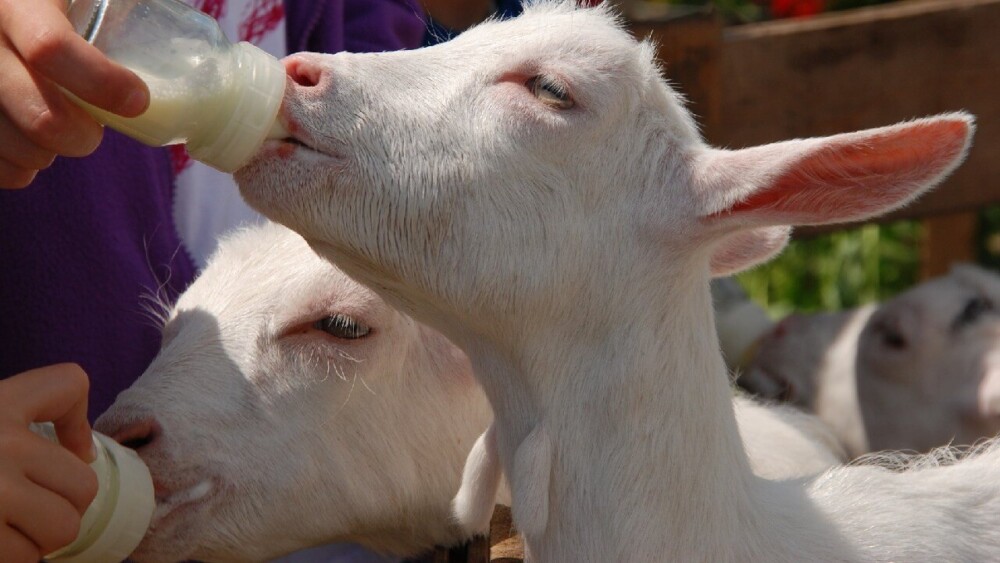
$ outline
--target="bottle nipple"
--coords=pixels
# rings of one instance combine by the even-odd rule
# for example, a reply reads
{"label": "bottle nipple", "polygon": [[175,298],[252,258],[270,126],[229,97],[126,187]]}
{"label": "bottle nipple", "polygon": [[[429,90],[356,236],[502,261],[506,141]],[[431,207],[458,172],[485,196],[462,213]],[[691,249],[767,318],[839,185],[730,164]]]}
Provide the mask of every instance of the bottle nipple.
{"label": "bottle nipple", "polygon": [[[78,536],[72,543],[46,556],[45,560],[51,563],[105,563],[122,561],[139,545],[150,523],[155,506],[153,483],[147,467],[133,450],[126,448],[103,434],[93,432],[93,438],[97,457],[91,465],[98,477],[98,493],[83,515]],[[52,423],[32,423],[31,430],[52,442],[59,443]]]}

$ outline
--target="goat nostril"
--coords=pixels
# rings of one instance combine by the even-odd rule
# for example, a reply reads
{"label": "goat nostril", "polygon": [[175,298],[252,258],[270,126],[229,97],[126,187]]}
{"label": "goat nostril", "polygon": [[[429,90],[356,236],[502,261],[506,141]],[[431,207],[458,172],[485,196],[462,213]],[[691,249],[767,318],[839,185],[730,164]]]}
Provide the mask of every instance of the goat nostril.
{"label": "goat nostril", "polygon": [[321,81],[323,72],[319,65],[302,57],[292,57],[285,60],[284,63],[287,75],[297,84],[300,86],[309,88],[317,86]]}
{"label": "goat nostril", "polygon": [[138,450],[154,442],[161,434],[162,430],[158,423],[153,419],[146,419],[135,423],[115,433],[112,438],[121,444],[131,449]]}

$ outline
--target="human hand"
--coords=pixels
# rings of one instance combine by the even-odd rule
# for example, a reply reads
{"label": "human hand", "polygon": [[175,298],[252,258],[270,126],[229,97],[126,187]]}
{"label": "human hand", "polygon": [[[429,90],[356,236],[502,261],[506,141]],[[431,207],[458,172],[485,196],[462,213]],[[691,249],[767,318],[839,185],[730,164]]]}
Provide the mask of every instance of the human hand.
{"label": "human hand", "polygon": [[[89,423],[86,419],[88,383],[87,375],[76,364],[60,364],[25,372],[0,382],[0,552],[5,563],[36,563],[44,556],[72,542],[78,534],[82,515],[96,495],[98,486],[96,474],[88,465],[95,457]],[[53,421],[61,445],[53,443],[29,430],[29,422]]]}
{"label": "human hand", "polygon": [[39,170],[48,167],[57,155],[84,156],[96,149],[102,137],[102,127],[58,88],[60,86],[87,102],[102,109],[128,117],[140,115],[148,105],[148,88],[136,74],[112,61],[77,34],[64,14],[66,0],[0,0],[0,102],[0,188],[27,187]]}

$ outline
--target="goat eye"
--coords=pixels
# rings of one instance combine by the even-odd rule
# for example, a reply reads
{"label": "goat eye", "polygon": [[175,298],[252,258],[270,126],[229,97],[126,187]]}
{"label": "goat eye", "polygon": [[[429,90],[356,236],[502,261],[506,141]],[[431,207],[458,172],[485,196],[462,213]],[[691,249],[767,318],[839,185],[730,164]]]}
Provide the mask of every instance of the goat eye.
{"label": "goat eye", "polygon": [[340,314],[326,317],[314,323],[313,328],[327,333],[337,338],[346,339],[350,340],[363,338],[370,333],[370,328],[346,315]]}
{"label": "goat eye", "polygon": [[526,86],[532,93],[537,98],[543,103],[556,109],[565,110],[571,108],[576,104],[569,94],[565,86],[548,78],[540,76],[535,76],[527,81]]}
{"label": "goat eye", "polygon": [[899,350],[903,350],[907,348],[908,344],[906,339],[901,332],[887,323],[880,322],[875,325],[875,329],[883,345],[890,349]]}
{"label": "goat eye", "polygon": [[969,299],[953,323],[953,327],[960,328],[961,326],[973,323],[979,319],[982,315],[993,311],[994,307],[991,301],[982,297],[977,296]]}
{"label": "goat eye", "polygon": [[906,340],[899,333],[890,330],[883,333],[882,338],[884,344],[890,348],[900,350],[905,349],[907,345]]}

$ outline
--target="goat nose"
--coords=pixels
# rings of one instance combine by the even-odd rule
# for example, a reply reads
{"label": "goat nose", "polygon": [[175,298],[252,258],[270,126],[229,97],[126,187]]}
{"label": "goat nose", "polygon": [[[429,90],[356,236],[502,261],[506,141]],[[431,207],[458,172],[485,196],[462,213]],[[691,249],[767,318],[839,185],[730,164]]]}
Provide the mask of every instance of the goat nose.
{"label": "goat nose", "polygon": [[155,443],[162,434],[162,429],[159,423],[153,418],[144,418],[123,425],[116,429],[112,429],[108,435],[117,442],[129,448],[139,451],[140,449],[148,447]]}
{"label": "goat nose", "polygon": [[313,57],[306,55],[292,55],[282,60],[286,73],[294,83],[301,87],[308,88],[312,88],[318,86],[321,82],[324,76],[325,72],[319,61]]}

